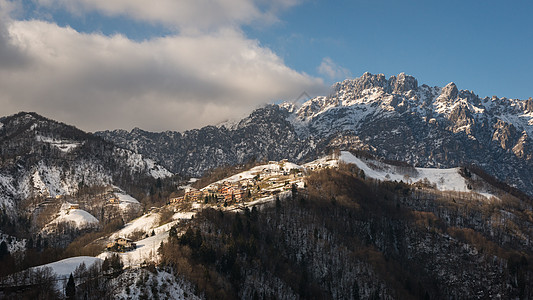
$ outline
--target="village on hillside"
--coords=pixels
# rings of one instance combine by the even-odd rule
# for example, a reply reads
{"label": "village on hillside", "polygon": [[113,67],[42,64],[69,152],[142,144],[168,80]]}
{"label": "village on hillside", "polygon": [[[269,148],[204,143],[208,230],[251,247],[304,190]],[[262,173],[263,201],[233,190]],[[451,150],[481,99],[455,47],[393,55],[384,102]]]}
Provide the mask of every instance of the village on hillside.
{"label": "village on hillside", "polygon": [[[180,187],[181,191],[185,190],[183,196],[170,198],[166,206],[160,208],[152,207],[146,215],[127,225],[123,231],[111,237],[106,247],[106,251],[124,253],[134,252],[141,248],[130,235],[137,230],[144,230],[145,225],[153,221],[141,220],[155,218],[163,210],[169,210],[180,216],[178,218],[181,222],[185,222],[200,209],[207,207],[215,207],[222,210],[236,210],[251,206],[259,205],[273,201],[277,198],[287,197],[293,190],[297,190],[299,194],[305,194],[305,176],[311,171],[336,165],[336,160],[326,158],[302,166],[291,163],[286,160],[278,162],[270,162],[210,184],[200,189],[193,188],[189,185]],[[121,204],[127,198],[118,190],[113,193],[120,196],[107,197],[108,202],[114,204]],[[154,238],[161,239],[160,235]],[[193,178],[190,183],[194,182]]]}
{"label": "village on hillside", "polygon": [[310,171],[330,166],[334,160],[317,161],[301,166],[284,160],[279,162],[269,162],[268,164],[257,166],[249,170],[210,184],[200,189],[187,186],[184,195],[180,197],[176,197],[169,200],[170,204],[193,203],[198,203],[209,204],[218,207],[226,207],[230,208],[241,206],[246,203],[275,196],[283,192],[291,191],[293,189],[303,189],[305,186],[304,179],[305,175]]}

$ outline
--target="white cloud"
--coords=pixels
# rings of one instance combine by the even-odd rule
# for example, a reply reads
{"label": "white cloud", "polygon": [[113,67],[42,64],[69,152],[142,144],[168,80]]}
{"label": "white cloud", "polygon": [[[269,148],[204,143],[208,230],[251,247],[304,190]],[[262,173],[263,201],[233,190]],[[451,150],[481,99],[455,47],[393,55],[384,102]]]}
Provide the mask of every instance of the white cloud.
{"label": "white cloud", "polygon": [[141,0],[36,0],[42,6],[52,8],[62,7],[73,13],[79,14],[95,11],[111,16],[124,16],[138,20],[160,24],[184,31],[203,31],[221,27],[236,27],[256,21],[265,22],[271,22],[277,20],[275,15],[278,11],[286,9],[298,4],[300,0],[272,0],[268,1],[262,0],[155,0],[151,1]]}
{"label": "white cloud", "polygon": [[[49,117],[73,124],[90,131],[106,129],[140,127],[148,130],[187,129],[215,123],[230,118],[238,118],[250,112],[254,107],[280,99],[290,99],[305,91],[312,93],[324,87],[322,80],[292,70],[273,52],[261,46],[258,41],[246,38],[238,29],[224,29],[203,34],[167,36],[138,43],[118,34],[110,37],[99,34],[82,34],[73,29],[42,21],[5,21],[0,26],[6,26],[5,34],[0,36],[0,106],[4,115],[23,110],[41,113]],[[11,63],[15,57],[18,63]]]}
{"label": "white cloud", "polygon": [[330,58],[329,57],[325,57],[322,61],[318,68],[319,73],[328,77],[331,79],[335,79],[336,80],[341,79],[345,79],[351,76],[351,74],[349,70],[338,65]]}

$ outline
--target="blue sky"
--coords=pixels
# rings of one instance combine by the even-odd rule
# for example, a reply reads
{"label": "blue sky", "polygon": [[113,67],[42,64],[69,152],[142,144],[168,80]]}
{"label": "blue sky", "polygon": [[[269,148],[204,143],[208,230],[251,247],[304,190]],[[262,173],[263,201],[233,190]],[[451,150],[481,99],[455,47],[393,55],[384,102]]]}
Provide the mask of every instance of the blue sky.
{"label": "blue sky", "polygon": [[0,0],[0,52],[0,102],[4,115],[23,110],[35,111],[91,131],[104,129],[140,127],[151,130],[183,130],[242,117],[261,104],[293,99],[305,91],[312,95],[324,94],[334,81],[357,77],[367,71],[391,76],[403,72],[415,76],[421,84],[443,86],[453,80],[460,89],[472,90],[481,97],[492,96],[526,99],[533,96],[533,25],[530,18],[533,14],[532,1],[428,1],[212,0],[161,0],[149,2],[138,0]]}
{"label": "blue sky", "polygon": [[281,16],[283,23],[267,28],[246,28],[247,34],[258,38],[263,44],[282,56],[290,67],[316,75],[316,67],[325,56],[351,72],[352,76],[359,76],[366,71],[373,73],[383,73],[388,76],[404,72],[417,77],[420,83],[442,86],[453,80],[460,88],[473,90],[481,96],[496,96],[526,99],[533,96],[533,1],[344,1],[336,1],[311,1],[288,11]]}

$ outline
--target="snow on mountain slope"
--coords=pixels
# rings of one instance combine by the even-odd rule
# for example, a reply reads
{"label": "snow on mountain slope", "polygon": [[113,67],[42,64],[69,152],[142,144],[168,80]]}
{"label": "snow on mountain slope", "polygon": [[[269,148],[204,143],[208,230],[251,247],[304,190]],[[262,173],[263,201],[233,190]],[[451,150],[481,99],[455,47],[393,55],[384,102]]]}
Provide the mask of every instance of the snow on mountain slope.
{"label": "snow on mountain slope", "polygon": [[0,243],[2,242],[6,242],[8,251],[11,253],[22,251],[26,250],[26,244],[27,240],[25,239],[20,239],[16,237],[5,234],[0,232]]}
{"label": "snow on mountain slope", "polygon": [[18,193],[17,189],[15,188],[15,184],[14,179],[12,176],[0,173],[0,207],[5,210],[9,214],[13,214],[15,207],[14,198]]}
{"label": "snow on mountain slope", "polygon": [[499,199],[493,194],[484,190],[472,190],[465,178],[460,173],[460,168],[439,169],[433,168],[417,168],[392,166],[375,160],[356,157],[352,153],[345,151],[341,151],[339,161],[355,165],[364,172],[365,176],[382,181],[402,181],[408,183],[415,183],[420,182],[432,186],[441,191],[451,191],[473,193],[479,194],[489,200]]}
{"label": "snow on mountain slope", "polygon": [[[327,97],[319,96],[311,99],[304,103],[297,109],[290,105],[291,111],[295,111],[297,118],[290,118],[296,127],[308,126],[322,133],[341,130],[357,130],[367,117],[377,117],[382,118],[388,115],[397,115],[407,112],[416,113],[423,117],[431,115],[449,118],[458,107],[463,107],[477,119],[489,113],[516,127],[532,136],[533,124],[533,114],[531,110],[533,105],[533,99],[523,100],[492,97],[481,99],[471,91],[459,90],[453,82],[442,88],[423,85],[419,87],[415,78],[402,73],[387,80],[383,74],[374,75],[366,73],[359,78],[343,81],[334,85],[334,92]],[[282,104],[284,108],[289,104]],[[332,124],[338,126],[332,128]]]}
{"label": "snow on mountain slope", "polygon": [[151,176],[156,179],[169,177],[173,175],[172,173],[161,166],[156,164],[153,160],[145,158],[140,154],[132,152],[132,151],[120,148],[114,148],[115,155],[125,158],[127,164],[130,168],[131,171],[140,173],[145,172]]}
{"label": "snow on mountain slope", "polygon": [[118,147],[95,136],[68,125],[45,118],[35,113],[22,113],[1,118],[3,124],[0,133],[0,154],[4,158],[0,167],[0,201],[8,208],[13,207],[18,201],[33,197],[53,197],[61,195],[73,195],[82,187],[103,186],[108,185],[117,180],[128,181],[141,180],[147,176],[157,179],[172,176],[173,174],[152,160],[132,151]]}
{"label": "snow on mountain slope", "polygon": [[[172,226],[184,219],[190,219],[196,214],[193,212],[182,212],[174,214],[172,221],[159,226],[160,218],[160,214],[156,212],[150,212],[140,217],[125,225],[125,227],[111,235],[109,239],[111,241],[119,237],[126,237],[137,232],[149,234],[153,231],[154,235],[135,241],[137,246],[136,249],[119,254],[125,266],[138,266],[143,263],[149,261],[158,261],[158,256],[157,251],[163,241],[168,239],[168,233]],[[110,252],[105,252],[97,256],[103,259],[109,256]]]}
{"label": "snow on mountain slope", "polygon": [[34,269],[43,268],[47,267],[51,268],[54,273],[58,276],[62,278],[68,278],[68,276],[76,270],[76,268],[82,264],[85,264],[87,268],[96,263],[102,262],[102,259],[97,257],[83,256],[79,256],[77,257],[73,257],[54,262],[47,264],[31,268]]}
{"label": "snow on mountain slope", "polygon": [[118,198],[119,202],[119,207],[123,210],[128,210],[130,207],[135,206],[140,206],[140,202],[131,196],[122,192],[114,192],[115,196]]}
{"label": "snow on mountain slope", "polygon": [[[158,250],[162,242],[167,240],[169,235],[168,230],[162,230],[153,236],[152,236],[136,241],[135,241],[137,248],[123,253],[118,253],[122,261],[126,267],[139,267],[142,263],[147,262],[157,262],[159,259]],[[104,259],[110,255],[110,252],[104,252],[97,257]]]}
{"label": "snow on mountain slope", "polygon": [[[143,269],[127,269],[118,277],[113,280],[110,285],[114,287],[113,295],[113,299],[121,300],[138,299],[183,299],[198,300],[202,298],[195,295],[195,289],[193,285],[187,282],[178,276],[159,269],[155,274]],[[157,287],[157,289],[153,289],[147,288],[143,285],[139,286],[138,283],[140,278],[146,278],[146,286]]]}
{"label": "snow on mountain slope", "polygon": [[[359,78],[348,80],[335,84],[333,93],[328,96],[321,96],[310,99],[297,108],[292,104],[285,103],[279,106],[289,108],[292,114],[287,118],[301,135],[307,136],[311,135],[324,137],[341,132],[349,132],[358,133],[365,125],[390,119],[400,118],[404,120],[406,116],[414,117],[434,125],[443,124],[449,132],[458,133],[464,132],[470,139],[477,140],[481,134],[480,128],[489,128],[496,125],[482,123],[494,123],[499,120],[505,124],[509,124],[519,133],[523,133],[524,139],[530,139],[533,135],[533,99],[523,100],[492,97],[481,99],[471,91],[459,90],[453,82],[442,88],[438,87],[430,87],[426,85],[419,86],[415,78],[402,73],[396,76],[391,76],[387,81],[383,74],[374,75],[366,73]],[[482,125],[475,128],[477,124]]]}
{"label": "snow on mountain slope", "polygon": [[75,209],[75,205],[67,202],[62,205],[60,210],[56,218],[47,225],[45,227],[43,230],[51,230],[52,226],[64,222],[72,224],[79,229],[84,229],[82,228],[97,226],[99,222],[96,218],[89,213],[84,210],[76,208]]}
{"label": "snow on mountain slope", "polygon": [[40,160],[37,165],[31,168],[23,174],[22,179],[17,182],[12,182],[12,188],[17,190],[16,197],[24,199],[33,196],[53,197],[61,195],[71,195],[78,192],[79,184],[83,182],[86,186],[101,185],[109,185],[112,181],[112,177],[109,173],[102,170],[101,166],[90,161],[79,161],[71,165],[69,169],[62,167],[48,164]]}
{"label": "snow on mountain slope", "polygon": [[39,135],[36,135],[36,140],[40,142],[48,143],[53,146],[57,148],[63,152],[68,152],[80,146],[82,143],[74,141],[67,140],[63,140],[55,139]]}
{"label": "snow on mountain slope", "polygon": [[152,230],[159,223],[160,217],[159,213],[151,212],[140,217],[128,223],[120,230],[111,235],[110,239],[114,239],[120,237],[127,237],[136,232],[142,231],[140,232],[146,233]]}

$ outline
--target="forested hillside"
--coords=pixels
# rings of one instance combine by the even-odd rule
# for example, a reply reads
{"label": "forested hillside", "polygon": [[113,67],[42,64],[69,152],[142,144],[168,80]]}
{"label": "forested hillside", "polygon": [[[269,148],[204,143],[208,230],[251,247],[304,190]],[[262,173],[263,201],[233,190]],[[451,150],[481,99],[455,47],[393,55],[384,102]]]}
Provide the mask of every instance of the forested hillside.
{"label": "forested hillside", "polygon": [[311,175],[306,182],[308,191],[295,192],[291,198],[277,200],[274,205],[237,213],[208,210],[201,212],[183,235],[170,234],[172,239],[161,248],[163,264],[169,266],[196,284],[209,298],[282,299],[306,298],[325,299],[468,299],[494,297],[527,299],[533,296],[533,248],[531,244],[533,219],[530,200],[524,201],[508,195],[497,201],[490,202],[468,193],[440,192],[416,187],[402,183],[378,182],[361,178],[359,170],[352,165],[345,165],[339,170],[326,169]]}

